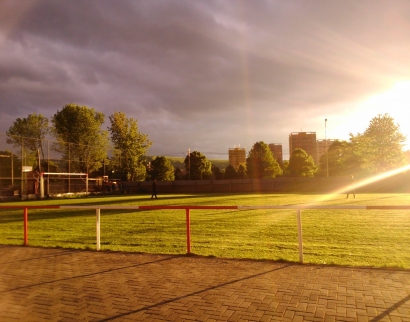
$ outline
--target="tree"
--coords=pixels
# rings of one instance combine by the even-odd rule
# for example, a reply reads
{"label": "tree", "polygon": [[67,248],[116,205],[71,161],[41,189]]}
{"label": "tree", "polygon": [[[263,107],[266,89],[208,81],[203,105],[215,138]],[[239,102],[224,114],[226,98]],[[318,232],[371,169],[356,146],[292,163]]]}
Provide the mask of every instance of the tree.
{"label": "tree", "polygon": [[292,152],[287,169],[290,176],[305,177],[313,177],[316,171],[317,171],[317,167],[314,163],[313,158],[306,153],[303,149],[297,148]]}
{"label": "tree", "polygon": [[273,178],[277,175],[282,174],[282,170],[277,162],[274,158],[270,150],[268,145],[262,141],[255,143],[250,151],[246,160],[247,175],[251,179],[262,179]]}
{"label": "tree", "polygon": [[197,180],[208,179],[212,178],[212,165],[203,154],[197,151],[194,151],[187,155],[184,161],[187,174],[187,178],[193,180]]}
{"label": "tree", "polygon": [[13,123],[13,124],[6,133],[7,135],[7,143],[11,144],[15,147],[25,148],[31,153],[33,154],[39,151],[42,158],[40,159],[45,160],[45,155],[43,147],[43,143],[46,137],[50,132],[49,124],[49,120],[45,117],[40,114],[32,113],[26,118],[17,118]]}
{"label": "tree", "polygon": [[181,169],[178,167],[177,167],[174,172],[175,181],[176,180],[183,180],[184,178],[184,176]]}
{"label": "tree", "polygon": [[104,114],[86,106],[82,106],[74,104],[69,104],[55,114],[52,119],[53,126],[52,131],[59,141],[53,148],[55,150],[63,154],[63,159],[67,160],[69,165],[69,172],[78,172],[88,173],[97,170],[102,166],[102,160],[107,159],[107,152],[109,147],[108,132],[101,129],[101,126],[104,122]]}
{"label": "tree", "polygon": [[379,114],[371,120],[369,126],[363,134],[354,135],[350,133],[350,140],[353,145],[355,152],[359,157],[362,163],[362,168],[369,173],[379,173],[394,169],[402,166],[404,162],[404,158],[402,149],[402,145],[406,138],[400,131],[399,125],[394,123],[394,119],[387,114],[383,115]]}
{"label": "tree", "polygon": [[151,161],[149,171],[150,179],[153,180],[155,179],[161,181],[174,181],[175,177],[174,168],[170,160],[165,157],[161,156],[157,156],[156,158]]}
{"label": "tree", "polygon": [[237,179],[237,171],[236,171],[234,166],[230,165],[229,165],[225,168],[225,172],[224,179],[228,180]]}
{"label": "tree", "polygon": [[224,176],[223,171],[222,173],[219,167],[212,164],[212,168],[211,168],[213,176],[214,179],[217,180],[222,180]]}
{"label": "tree", "polygon": [[247,170],[246,169],[246,164],[240,163],[242,164],[239,164],[237,172],[237,179],[245,179]]}
{"label": "tree", "polygon": [[284,160],[282,165],[283,175],[287,176],[288,174],[289,176],[288,166],[289,168],[289,160]]}
{"label": "tree", "polygon": [[121,161],[119,167],[118,167],[121,174],[121,178],[130,181],[140,181],[145,179],[146,175],[145,158],[146,152],[152,143],[148,138],[148,136],[139,132],[137,119],[127,118],[123,112],[115,112],[109,117],[111,124],[109,130],[111,134],[111,139],[116,150],[115,152],[117,156]]}
{"label": "tree", "polygon": [[356,175],[360,174],[361,170],[361,161],[357,154],[355,153],[354,148],[352,143],[345,141],[335,141],[328,149],[328,163],[326,166],[326,155],[324,154],[320,159],[320,168],[318,172],[319,175],[324,176],[326,175],[326,168],[328,165],[329,176],[341,176]]}

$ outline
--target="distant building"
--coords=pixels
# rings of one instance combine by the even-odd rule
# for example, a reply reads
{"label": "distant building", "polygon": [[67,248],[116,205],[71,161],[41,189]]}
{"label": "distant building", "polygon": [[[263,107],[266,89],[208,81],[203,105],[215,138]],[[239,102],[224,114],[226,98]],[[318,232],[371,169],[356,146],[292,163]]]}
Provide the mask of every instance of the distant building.
{"label": "distant building", "polygon": [[231,165],[237,170],[240,164],[246,162],[246,150],[247,149],[238,147],[239,148],[234,147],[236,148],[230,148],[229,151],[229,165]]}
{"label": "distant building", "polygon": [[316,137],[316,132],[293,132],[289,134],[289,153],[291,157],[293,151],[297,148],[303,149],[306,153],[312,157],[316,165],[317,164],[318,164],[317,154]]}
{"label": "distant building", "polygon": [[269,143],[269,148],[273,155],[273,156],[277,162],[281,165],[283,165],[282,145],[283,144],[271,143],[270,145]]}
{"label": "distant building", "polygon": [[326,152],[329,148],[336,140],[330,139],[325,140],[321,139],[316,141],[318,142],[316,143],[317,147],[317,159],[319,163],[320,159]]}

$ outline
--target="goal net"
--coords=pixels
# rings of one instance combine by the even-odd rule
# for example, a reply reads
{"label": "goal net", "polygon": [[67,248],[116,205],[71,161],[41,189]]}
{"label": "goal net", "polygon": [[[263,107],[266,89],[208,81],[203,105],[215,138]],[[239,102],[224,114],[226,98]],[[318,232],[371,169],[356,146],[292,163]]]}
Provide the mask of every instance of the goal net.
{"label": "goal net", "polygon": [[84,193],[88,194],[88,173],[62,173],[44,172],[40,174],[39,183],[39,192],[42,199],[46,194],[48,196],[57,194],[78,193]]}

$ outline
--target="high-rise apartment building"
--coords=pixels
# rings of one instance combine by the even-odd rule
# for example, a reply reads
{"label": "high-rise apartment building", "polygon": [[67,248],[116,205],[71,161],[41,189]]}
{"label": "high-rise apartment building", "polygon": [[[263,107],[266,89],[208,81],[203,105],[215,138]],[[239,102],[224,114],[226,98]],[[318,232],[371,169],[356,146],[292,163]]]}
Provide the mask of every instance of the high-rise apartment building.
{"label": "high-rise apartment building", "polygon": [[316,165],[317,164],[318,164],[317,154],[316,137],[316,132],[292,132],[289,136],[289,152],[291,157],[293,151],[297,148],[303,149],[306,153],[312,157]]}
{"label": "high-rise apartment building", "polygon": [[237,170],[240,164],[246,162],[246,149],[244,148],[237,147],[233,148],[230,148],[229,151],[229,164],[231,165]]}
{"label": "high-rise apartment building", "polygon": [[317,159],[319,163],[320,161],[320,159],[326,152],[333,143],[336,140],[330,139],[326,139],[328,140],[319,139],[321,140],[317,140]]}
{"label": "high-rise apartment building", "polygon": [[270,145],[269,143],[269,148],[273,155],[273,156],[277,162],[281,165],[283,164],[282,146],[282,144],[275,143],[271,143]]}

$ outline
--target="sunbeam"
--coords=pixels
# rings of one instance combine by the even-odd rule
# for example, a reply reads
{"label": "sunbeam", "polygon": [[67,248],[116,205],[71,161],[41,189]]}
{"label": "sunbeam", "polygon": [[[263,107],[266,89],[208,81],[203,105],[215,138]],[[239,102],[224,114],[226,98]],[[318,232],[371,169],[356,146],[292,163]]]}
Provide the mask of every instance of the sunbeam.
{"label": "sunbeam", "polygon": [[320,202],[329,200],[340,194],[344,193],[348,190],[355,190],[361,187],[366,186],[373,183],[387,178],[396,175],[405,171],[410,170],[410,165],[408,165],[376,175],[369,178],[364,179],[354,183],[346,185],[339,189],[319,198],[316,202]]}

